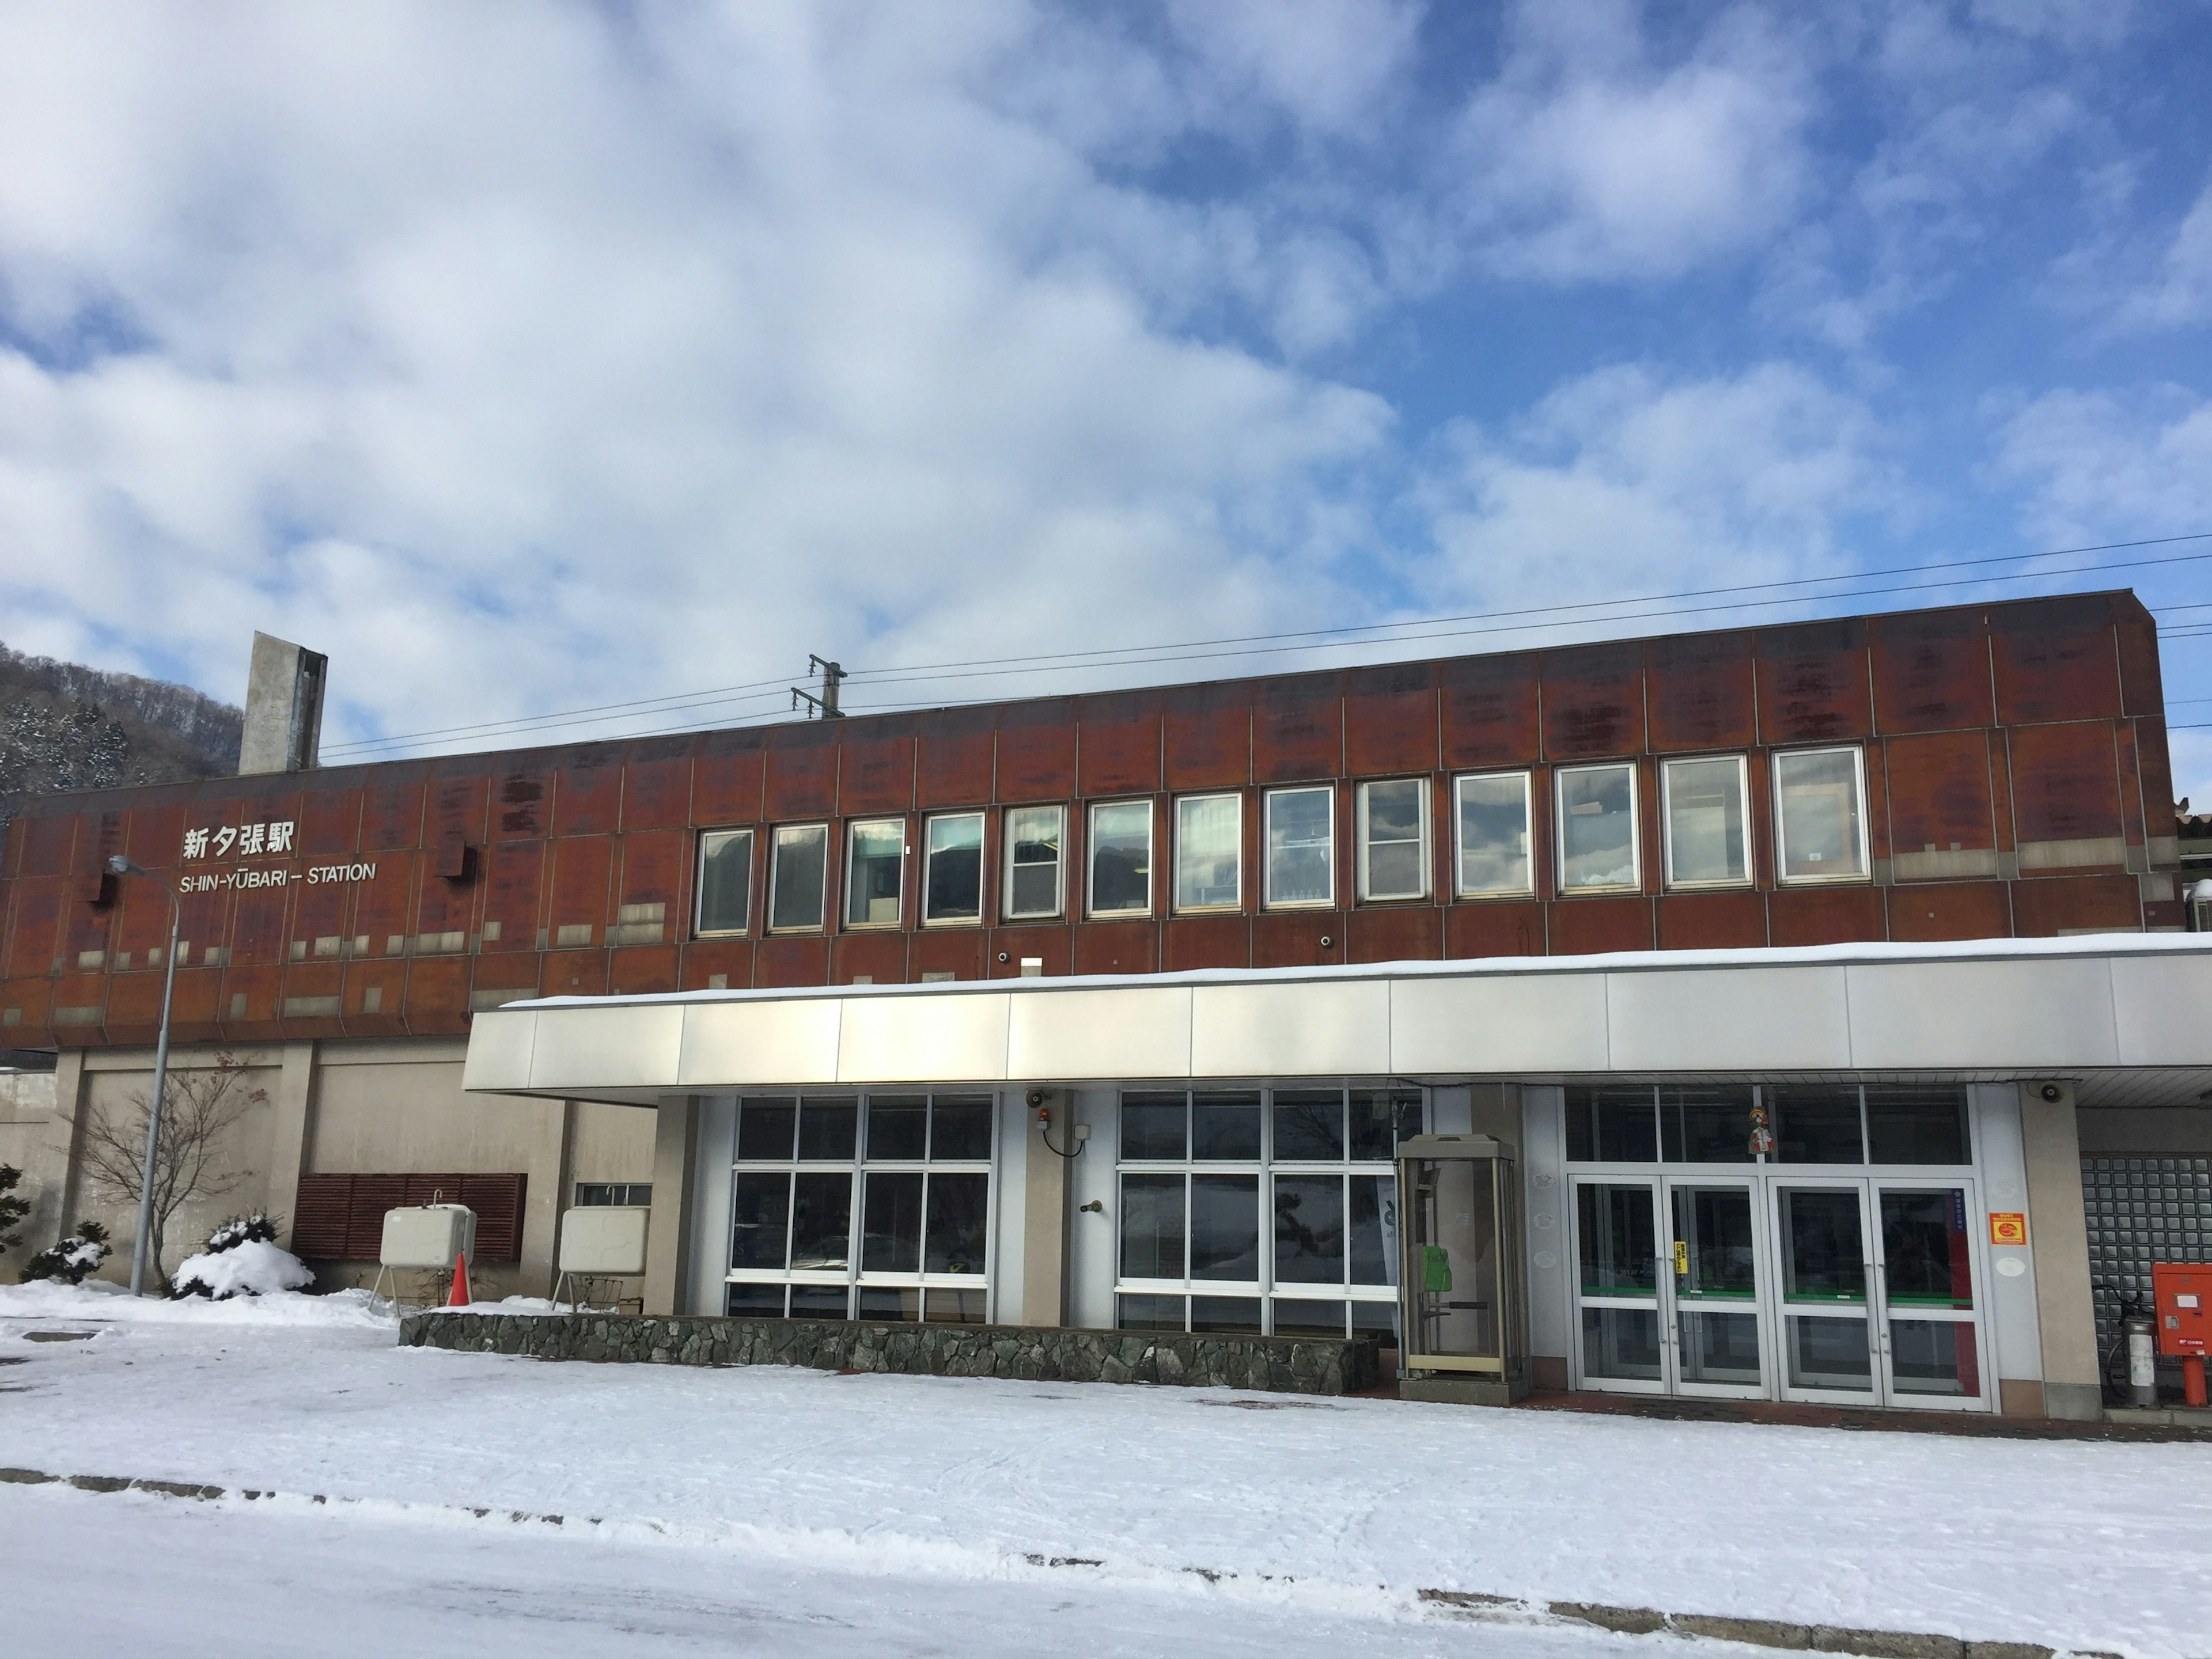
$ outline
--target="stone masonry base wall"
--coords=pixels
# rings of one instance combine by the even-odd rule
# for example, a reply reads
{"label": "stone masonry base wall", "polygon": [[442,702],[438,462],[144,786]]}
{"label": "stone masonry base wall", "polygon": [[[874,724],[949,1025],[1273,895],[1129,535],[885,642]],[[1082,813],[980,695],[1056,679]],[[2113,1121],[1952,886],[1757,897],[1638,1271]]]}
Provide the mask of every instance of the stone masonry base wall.
{"label": "stone masonry base wall", "polygon": [[780,1364],[853,1371],[1071,1382],[1147,1382],[1316,1395],[1358,1393],[1377,1385],[1377,1349],[1369,1341],[1067,1329],[715,1317],[644,1317],[595,1314],[497,1315],[428,1310],[403,1319],[400,1345],[572,1360],[714,1365]]}

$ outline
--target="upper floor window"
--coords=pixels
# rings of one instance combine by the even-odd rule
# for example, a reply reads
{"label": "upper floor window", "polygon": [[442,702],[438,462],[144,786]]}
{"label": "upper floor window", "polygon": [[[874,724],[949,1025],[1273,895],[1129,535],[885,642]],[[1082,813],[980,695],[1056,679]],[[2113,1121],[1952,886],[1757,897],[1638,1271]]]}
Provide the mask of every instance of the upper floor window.
{"label": "upper floor window", "polygon": [[1564,892],[1635,890],[1641,884],[1637,841],[1635,767],[1626,763],[1559,769],[1557,778],[1560,890]]}
{"label": "upper floor window", "polygon": [[1269,791],[1263,802],[1266,848],[1263,902],[1271,908],[1327,905],[1334,901],[1333,823],[1334,790],[1323,786]]}
{"label": "upper floor window", "polygon": [[1778,752],[1773,756],[1780,876],[1784,882],[1863,878],[1869,874],[1863,752],[1856,746]]}
{"label": "upper floor window", "polygon": [[1005,915],[1010,919],[1037,919],[1060,916],[1063,908],[1063,846],[1066,811],[1060,805],[1016,807],[1006,811],[1006,834],[1007,860]]}
{"label": "upper floor window", "polygon": [[983,814],[976,812],[939,816],[927,820],[924,880],[924,921],[927,923],[962,923],[980,921],[982,869]]}
{"label": "upper floor window", "polygon": [[1737,756],[1666,761],[1662,770],[1662,808],[1666,828],[1666,881],[1670,887],[1740,884],[1750,880],[1747,846],[1747,789],[1745,758]]}
{"label": "upper floor window", "polygon": [[1359,896],[1364,900],[1412,899],[1425,896],[1429,890],[1427,848],[1428,787],[1425,778],[1362,783],[1358,790]]}
{"label": "upper floor window", "polygon": [[1152,908],[1150,872],[1154,809],[1149,800],[1100,804],[1090,809],[1090,911],[1094,916],[1148,915]]}
{"label": "upper floor window", "polygon": [[828,825],[816,824],[780,826],[775,830],[771,865],[769,924],[772,931],[819,930],[823,926],[827,856]]}
{"label": "upper floor window", "polygon": [[858,821],[850,825],[846,927],[855,928],[896,927],[902,920],[902,894],[905,826],[902,819]]}
{"label": "upper floor window", "polygon": [[1175,907],[1179,910],[1233,909],[1241,901],[1241,796],[1235,794],[1184,797],[1176,802]]}
{"label": "upper floor window", "polygon": [[754,830],[749,829],[710,831],[701,836],[696,931],[701,936],[741,934],[748,928]]}
{"label": "upper floor window", "polygon": [[1461,896],[1486,896],[1532,893],[1530,774],[1522,771],[1462,776],[1455,781],[1457,853],[1457,891]]}

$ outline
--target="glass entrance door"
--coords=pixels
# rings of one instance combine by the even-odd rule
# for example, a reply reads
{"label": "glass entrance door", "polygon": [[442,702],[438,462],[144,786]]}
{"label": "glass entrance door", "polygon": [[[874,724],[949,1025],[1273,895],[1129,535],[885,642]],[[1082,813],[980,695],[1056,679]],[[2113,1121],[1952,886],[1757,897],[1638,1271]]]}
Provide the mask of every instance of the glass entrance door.
{"label": "glass entrance door", "polygon": [[1769,1391],[1759,1293],[1763,1275],[1754,1189],[1749,1182],[1668,1180],[1666,1185],[1672,1259],[1664,1263],[1674,1389],[1680,1393],[1757,1397]]}
{"label": "glass entrance door", "polygon": [[1579,1385],[1586,1389],[1661,1394],[1671,1386],[1661,1297],[1658,1231],[1661,1183],[1658,1180],[1578,1180],[1575,1182],[1577,1366]]}
{"label": "glass entrance door", "polygon": [[1784,1398],[1863,1404],[1879,1403],[1869,1296],[1873,1265],[1863,1181],[1814,1185],[1778,1181],[1772,1187],[1780,1297],[1778,1316]]}
{"label": "glass entrance door", "polygon": [[1874,1182],[1880,1222],[1877,1285],[1883,1317],[1881,1347],[1885,1390],[1891,1404],[1976,1410],[1986,1405],[1978,1303],[1972,1263],[1972,1194],[1965,1185],[1948,1182],[1893,1183]]}

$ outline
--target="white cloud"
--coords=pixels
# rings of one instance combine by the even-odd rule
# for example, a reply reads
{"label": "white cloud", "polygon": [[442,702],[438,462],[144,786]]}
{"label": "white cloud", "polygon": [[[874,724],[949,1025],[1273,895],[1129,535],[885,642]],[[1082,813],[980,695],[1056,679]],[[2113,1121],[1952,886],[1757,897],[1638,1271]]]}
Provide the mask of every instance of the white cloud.
{"label": "white cloud", "polygon": [[2051,544],[2102,541],[2128,537],[2195,533],[2212,526],[2212,402],[2179,386],[2166,386],[2127,395],[2108,391],[2057,390],[2039,397],[2008,417],[1999,431],[1995,472],[2024,495],[2023,517],[2030,537]]}
{"label": "white cloud", "polygon": [[2118,309],[2118,321],[2136,327],[2181,327],[2212,320],[2212,178],[2179,224],[2165,250],[2155,276],[2127,298]]}

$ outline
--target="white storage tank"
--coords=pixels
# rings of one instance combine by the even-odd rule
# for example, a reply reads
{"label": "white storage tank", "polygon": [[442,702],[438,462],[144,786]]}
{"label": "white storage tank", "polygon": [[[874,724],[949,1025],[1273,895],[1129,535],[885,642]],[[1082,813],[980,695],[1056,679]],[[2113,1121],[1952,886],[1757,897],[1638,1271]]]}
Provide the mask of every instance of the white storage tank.
{"label": "white storage tank", "polygon": [[385,1214],[379,1264],[386,1268],[433,1270],[452,1268],[458,1254],[473,1267],[477,1218],[473,1211],[459,1204],[433,1204],[391,1209]]}
{"label": "white storage tank", "polygon": [[635,1277],[645,1273],[649,1208],[643,1206],[581,1206],[568,1209],[563,1217],[559,1247],[558,1271],[563,1274],[599,1277]]}

